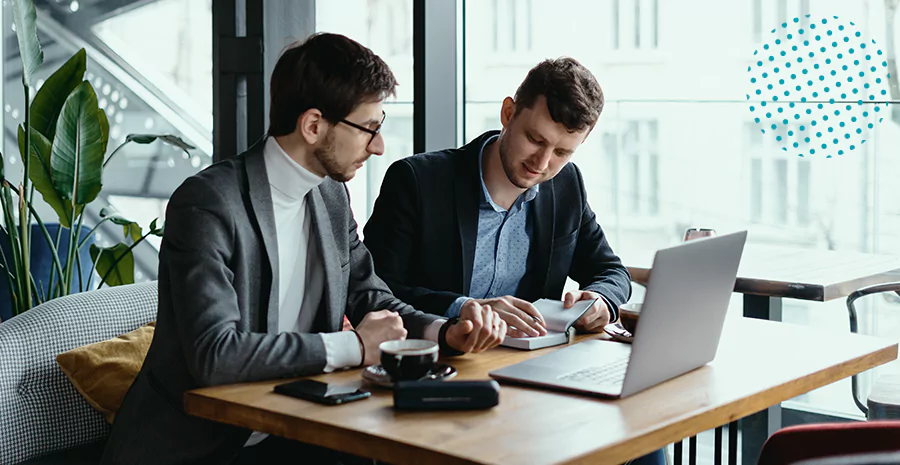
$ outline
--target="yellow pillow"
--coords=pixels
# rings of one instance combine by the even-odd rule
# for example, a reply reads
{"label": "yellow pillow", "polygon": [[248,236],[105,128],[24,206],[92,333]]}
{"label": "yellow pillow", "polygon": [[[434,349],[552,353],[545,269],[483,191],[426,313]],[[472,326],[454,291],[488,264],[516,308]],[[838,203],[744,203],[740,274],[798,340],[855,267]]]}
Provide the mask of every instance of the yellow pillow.
{"label": "yellow pillow", "polygon": [[112,339],[79,347],[58,355],[56,359],[62,370],[77,390],[93,408],[104,414],[111,425],[114,421],[115,416],[128,390],[139,372],[150,346],[154,334],[155,322],[151,322],[135,330]]}

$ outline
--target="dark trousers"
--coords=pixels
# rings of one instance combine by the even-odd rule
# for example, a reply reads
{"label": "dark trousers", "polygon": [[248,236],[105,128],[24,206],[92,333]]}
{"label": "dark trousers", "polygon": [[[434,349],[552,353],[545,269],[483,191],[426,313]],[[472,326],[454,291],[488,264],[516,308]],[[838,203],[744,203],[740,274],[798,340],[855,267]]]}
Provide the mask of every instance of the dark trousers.
{"label": "dark trousers", "polygon": [[366,459],[337,451],[275,436],[269,436],[257,445],[243,448],[232,463],[234,465],[245,465],[291,463],[317,465],[372,465],[376,463],[371,459]]}

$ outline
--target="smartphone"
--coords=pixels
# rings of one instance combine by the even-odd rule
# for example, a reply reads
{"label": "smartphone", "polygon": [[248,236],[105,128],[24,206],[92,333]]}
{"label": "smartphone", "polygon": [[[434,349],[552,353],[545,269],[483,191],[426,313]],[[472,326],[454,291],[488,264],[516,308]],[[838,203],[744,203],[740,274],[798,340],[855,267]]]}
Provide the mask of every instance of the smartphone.
{"label": "smartphone", "polygon": [[369,392],[360,390],[354,387],[334,385],[314,380],[305,379],[274,386],[274,392],[281,394],[328,405],[337,405],[367,398],[372,394]]}

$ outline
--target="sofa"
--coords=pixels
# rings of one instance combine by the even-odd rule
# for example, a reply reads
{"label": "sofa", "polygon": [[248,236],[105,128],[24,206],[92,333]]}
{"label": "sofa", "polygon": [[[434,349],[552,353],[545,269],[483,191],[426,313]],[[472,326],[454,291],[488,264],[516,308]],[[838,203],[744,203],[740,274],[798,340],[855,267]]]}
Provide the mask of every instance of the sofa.
{"label": "sofa", "polygon": [[56,356],[74,348],[112,338],[133,330],[155,319],[157,308],[157,282],[144,283],[102,289],[63,297],[43,304],[0,324],[0,465],[24,463],[31,464],[80,464],[97,463],[110,428],[103,416],[89,405],[72,385],[57,365]]}

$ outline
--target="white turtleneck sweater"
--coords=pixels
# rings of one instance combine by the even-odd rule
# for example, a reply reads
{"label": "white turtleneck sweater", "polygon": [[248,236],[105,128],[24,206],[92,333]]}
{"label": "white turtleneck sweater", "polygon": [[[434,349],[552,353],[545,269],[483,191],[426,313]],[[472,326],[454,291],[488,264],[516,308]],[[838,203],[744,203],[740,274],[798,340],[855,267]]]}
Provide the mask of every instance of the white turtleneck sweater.
{"label": "white turtleneck sweater", "polygon": [[[272,196],[277,237],[279,290],[279,332],[310,332],[321,301],[325,285],[324,276],[324,267],[318,241],[312,234],[312,215],[307,200],[309,192],[323,182],[323,178],[311,172],[296,162],[283,150],[274,137],[269,137],[264,148],[264,158]],[[325,373],[342,368],[357,366],[362,363],[362,354],[357,336],[351,330],[332,333],[319,333],[325,345],[326,359]],[[436,341],[441,326],[447,319],[439,319],[427,327],[424,338]],[[257,444],[267,437],[265,433],[253,432],[244,446],[251,446]]]}

